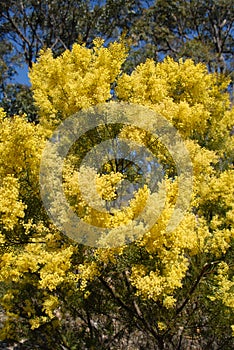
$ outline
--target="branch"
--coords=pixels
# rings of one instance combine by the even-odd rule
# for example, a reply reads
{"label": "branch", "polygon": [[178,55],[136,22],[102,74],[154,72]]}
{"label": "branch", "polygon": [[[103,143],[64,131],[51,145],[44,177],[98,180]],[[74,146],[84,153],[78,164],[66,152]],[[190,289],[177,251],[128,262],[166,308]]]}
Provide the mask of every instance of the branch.
{"label": "branch", "polygon": [[214,261],[216,262],[207,263],[204,265],[202,269],[195,282],[191,288],[189,292],[187,297],[186,297],[184,301],[181,305],[176,311],[176,317],[182,311],[189,301],[192,295],[195,291],[197,287],[201,280],[211,267],[215,264],[219,262],[220,261]]}
{"label": "branch", "polygon": [[[110,293],[114,299],[118,302],[118,304],[130,314],[142,322],[145,327],[151,334],[154,338],[158,340],[159,338],[158,334],[155,331],[151,326],[148,321],[144,318],[143,317],[141,312],[136,302],[133,303],[134,309],[137,312],[135,312],[122,301],[118,295],[116,295],[116,294],[112,287],[108,285],[108,284],[102,277],[98,277],[101,282],[106,288]],[[137,325],[139,329],[143,328],[141,327]]]}
{"label": "branch", "polygon": [[8,10],[7,13],[7,17],[3,12],[2,16],[11,23],[16,32],[19,36],[23,42],[25,42],[29,47],[31,44],[27,38],[22,32],[12,17],[10,15]]}

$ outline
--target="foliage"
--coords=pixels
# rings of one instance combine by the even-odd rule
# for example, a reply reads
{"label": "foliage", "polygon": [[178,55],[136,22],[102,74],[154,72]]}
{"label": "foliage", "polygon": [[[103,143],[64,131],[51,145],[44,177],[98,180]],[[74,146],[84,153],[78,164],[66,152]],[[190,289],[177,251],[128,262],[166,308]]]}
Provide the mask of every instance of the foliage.
{"label": "foliage", "polygon": [[133,35],[136,43],[136,48],[139,47],[138,41],[142,42],[140,47],[143,57],[151,57],[158,61],[161,55],[169,54],[174,58],[191,58],[196,62],[205,62],[210,70],[223,72],[232,70],[233,36],[233,27],[234,15],[232,1],[226,0],[221,0],[215,1],[211,0],[207,1],[195,0],[177,1],[157,0],[153,5],[146,9],[143,15],[133,27]]}
{"label": "foliage", "polygon": [[26,115],[28,120],[32,122],[37,122],[38,118],[38,112],[36,107],[34,103],[33,96],[31,89],[26,85],[18,84],[14,83],[10,84],[10,83],[5,86],[4,92],[4,96],[1,101],[0,106],[6,111],[8,116],[21,115]]}
{"label": "foliage", "polygon": [[4,95],[7,80],[10,80],[12,76],[16,73],[14,66],[17,64],[17,60],[13,52],[13,48],[11,44],[2,38],[3,35],[1,35],[0,38],[1,39],[0,44],[0,64],[1,62],[0,69],[0,95]]}
{"label": "foliage", "polygon": [[[106,49],[98,39],[91,50],[77,44],[54,59],[50,50],[42,51],[38,63],[34,64],[30,73],[35,101],[41,115],[41,122],[37,125],[28,122],[26,116],[9,118],[1,111],[0,125],[1,133],[0,194],[1,262],[2,304],[6,317],[1,333],[4,340],[18,341],[25,338],[34,342],[31,348],[64,349],[125,349],[129,348],[166,349],[186,349],[193,345],[203,348],[216,348],[230,349],[232,345],[234,290],[233,269],[234,205],[233,137],[231,131],[233,127],[233,111],[226,91],[229,80],[222,75],[209,73],[204,64],[196,64],[191,60],[177,62],[169,58],[158,64],[151,59],[136,67],[130,75],[122,72],[121,65],[126,57],[126,49],[123,43],[112,43]],[[167,150],[144,130],[128,125],[118,125],[110,130],[111,138],[117,135],[142,144],[156,154],[164,169],[162,184],[166,189],[166,201],[158,220],[144,236],[128,244],[123,240],[122,246],[108,249],[88,247],[74,242],[58,231],[46,214],[40,199],[38,176],[41,156],[47,138],[61,121],[79,110],[104,102],[115,104],[109,100],[114,100],[142,105],[162,115],[178,129],[190,154],[193,165],[193,190],[191,204],[179,226],[170,233],[167,229],[168,221],[174,211],[180,177]],[[83,136],[83,142],[73,147],[68,155],[64,168],[64,190],[72,208],[87,221],[98,225],[100,220],[82,199],[77,177],[82,171],[79,161],[100,137],[105,140],[105,130],[100,129]],[[130,221],[141,211],[146,199],[151,197],[150,189],[139,181],[140,186],[124,211],[117,210],[107,217],[104,226],[115,228],[117,233],[122,224]],[[106,202],[116,197],[116,187],[126,174],[106,163],[102,171],[95,174],[98,191]],[[130,174],[137,183],[139,174],[129,163]],[[90,171],[82,185],[85,189],[89,185]],[[121,229],[119,235],[109,239],[121,239]],[[145,122],[150,122],[149,115],[145,114]]]}
{"label": "foliage", "polygon": [[2,28],[1,31],[4,32],[6,37],[16,42],[20,52],[24,55],[25,62],[30,68],[38,55],[40,50],[44,48],[51,48],[56,55],[60,54],[66,49],[71,49],[74,42],[85,43],[89,48],[92,44],[92,40],[99,36],[105,40],[118,39],[123,29],[127,30],[133,24],[135,19],[140,15],[142,6],[141,1],[124,1],[120,0],[116,1],[110,0],[104,1],[79,1],[74,4],[74,1],[68,0],[59,1],[49,0],[38,1],[32,0],[24,0],[20,2],[12,0],[1,4],[1,14],[2,18],[1,23]]}
{"label": "foliage", "polygon": [[[28,67],[32,67],[33,62],[38,58],[40,50],[50,48],[55,56],[59,55],[67,49],[71,49],[74,43],[84,43],[87,47],[91,47],[93,41],[96,37],[100,37],[106,42],[119,38],[124,31],[128,31],[137,18],[142,14],[142,6],[141,1],[125,1],[121,0],[93,1],[82,0],[75,3],[71,0],[56,1],[54,0],[43,0],[39,1],[31,0],[25,0],[19,1],[11,0],[0,3],[0,59],[2,63],[0,74],[0,85],[1,106],[11,113],[21,109],[28,114],[28,118],[33,121],[37,119],[37,114],[33,106],[33,100],[26,91],[24,86],[17,84],[9,78],[17,77],[16,69],[20,64],[24,63],[24,70]],[[13,100],[10,108],[8,100]]]}

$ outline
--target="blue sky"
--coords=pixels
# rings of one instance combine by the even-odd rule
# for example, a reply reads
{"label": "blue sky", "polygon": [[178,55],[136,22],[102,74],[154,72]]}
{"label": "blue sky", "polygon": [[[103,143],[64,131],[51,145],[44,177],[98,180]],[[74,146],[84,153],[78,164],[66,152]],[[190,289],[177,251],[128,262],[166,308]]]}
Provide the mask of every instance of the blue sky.
{"label": "blue sky", "polygon": [[25,63],[23,66],[18,68],[17,71],[18,74],[14,76],[14,82],[22,84],[30,85],[30,82],[28,76],[28,67]]}

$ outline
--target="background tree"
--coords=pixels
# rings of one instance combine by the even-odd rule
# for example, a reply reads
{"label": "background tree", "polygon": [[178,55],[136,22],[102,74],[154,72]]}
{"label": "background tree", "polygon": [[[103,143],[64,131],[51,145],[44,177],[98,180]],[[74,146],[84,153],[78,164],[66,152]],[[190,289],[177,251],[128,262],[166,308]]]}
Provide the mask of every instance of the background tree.
{"label": "background tree", "polygon": [[231,71],[232,58],[234,41],[233,34],[234,13],[231,1],[227,0],[213,1],[190,0],[186,1],[173,1],[157,0],[154,4],[145,10],[143,16],[139,20],[137,24],[132,27],[134,38],[137,43],[141,43],[143,53],[143,57],[151,57],[156,60],[160,60],[161,56],[170,55],[176,59],[182,57],[191,58],[197,62],[202,62],[208,65],[209,71],[221,71],[219,72]]}
{"label": "background tree", "polygon": [[90,46],[94,38],[99,36],[106,40],[115,39],[120,36],[122,29],[128,30],[134,22],[134,18],[140,15],[141,11],[141,1],[108,1],[104,2],[98,1],[77,1],[77,2],[66,0],[61,2],[55,1],[23,1],[19,2],[14,0],[1,4],[2,29],[7,37],[16,44],[19,50],[24,55],[24,59],[29,68],[38,56],[39,51],[43,48],[51,48],[57,56],[66,49],[70,49],[77,40]]}

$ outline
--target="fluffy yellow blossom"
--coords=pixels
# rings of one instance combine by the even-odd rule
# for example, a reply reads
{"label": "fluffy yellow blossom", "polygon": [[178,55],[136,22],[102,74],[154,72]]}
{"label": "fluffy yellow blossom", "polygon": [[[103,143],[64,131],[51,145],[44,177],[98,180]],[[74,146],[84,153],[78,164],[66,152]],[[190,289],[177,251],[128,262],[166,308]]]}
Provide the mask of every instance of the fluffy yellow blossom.
{"label": "fluffy yellow blossom", "polygon": [[39,317],[36,317],[32,319],[31,318],[29,322],[31,326],[32,331],[33,330],[40,327],[43,324],[47,321],[47,318],[43,316]]}
{"label": "fluffy yellow blossom", "polygon": [[167,308],[168,309],[174,307],[175,303],[176,303],[176,299],[174,297],[170,296],[166,296],[163,301],[163,306]]}
{"label": "fluffy yellow blossom", "polygon": [[101,198],[105,200],[110,201],[116,199],[117,195],[116,191],[118,186],[121,184],[121,180],[124,178],[123,174],[119,173],[110,172],[109,174],[102,174],[97,176],[96,181],[97,191]]}
{"label": "fluffy yellow blossom", "polygon": [[226,306],[233,309],[234,307],[234,296],[233,292],[234,284],[234,278],[230,276],[231,272],[229,267],[227,263],[223,262],[219,263],[216,277],[215,275],[213,290],[213,295],[210,295],[210,299],[214,301],[219,300],[223,302]]}
{"label": "fluffy yellow blossom", "polygon": [[105,102],[111,97],[110,91],[110,87],[120,73],[120,68],[126,57],[126,50],[123,43],[111,43],[107,49],[100,45],[100,40],[94,41],[94,48],[91,50],[82,45],[74,44],[71,51],[67,50],[59,57],[54,58],[51,50],[42,51],[39,60],[33,67],[30,73],[30,77],[36,103],[39,107],[43,122],[46,127],[54,127],[60,120],[77,112],[81,109],[94,105]]}
{"label": "fluffy yellow blossom", "polygon": [[157,326],[158,324],[158,329],[161,331],[165,330],[166,328],[167,330],[167,327],[165,323],[163,322],[158,322]]}
{"label": "fluffy yellow blossom", "polygon": [[43,311],[51,318],[55,317],[54,316],[54,312],[57,307],[59,303],[58,297],[51,295],[44,301],[43,306]]}
{"label": "fluffy yellow blossom", "polygon": [[24,210],[26,206],[19,198],[19,184],[18,179],[11,175],[9,175],[4,178],[0,187],[0,222],[6,230],[11,230],[18,222],[19,218],[23,218],[25,214]]}
{"label": "fluffy yellow blossom", "polygon": [[86,289],[88,282],[93,280],[94,278],[98,276],[100,272],[99,271],[98,266],[95,262],[91,262],[91,263],[80,264],[78,267],[79,278],[80,282],[80,288],[83,292]]}

